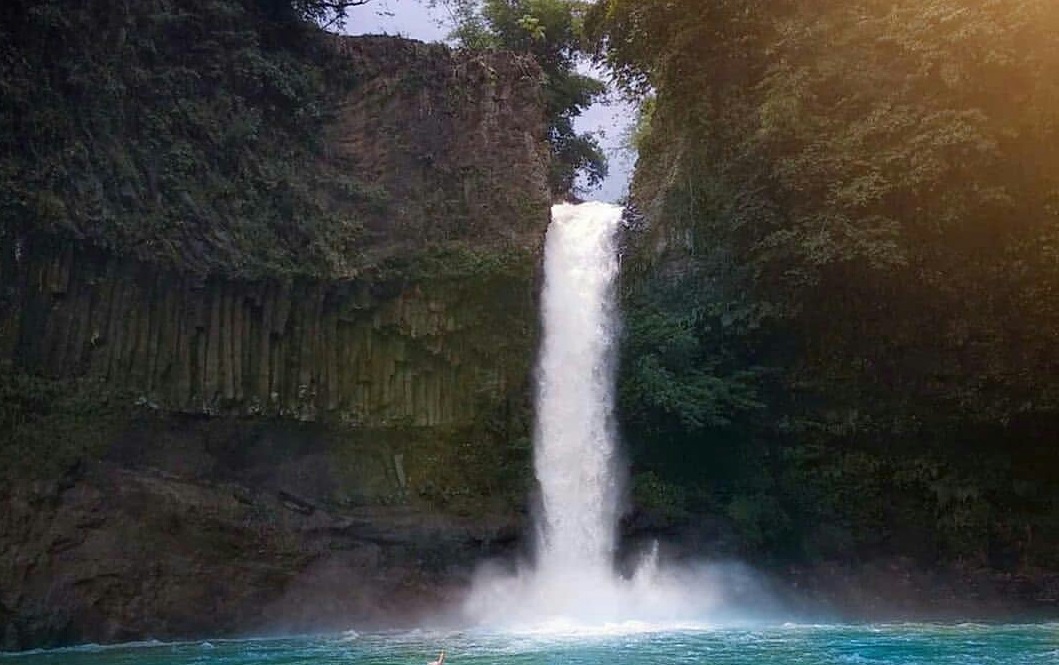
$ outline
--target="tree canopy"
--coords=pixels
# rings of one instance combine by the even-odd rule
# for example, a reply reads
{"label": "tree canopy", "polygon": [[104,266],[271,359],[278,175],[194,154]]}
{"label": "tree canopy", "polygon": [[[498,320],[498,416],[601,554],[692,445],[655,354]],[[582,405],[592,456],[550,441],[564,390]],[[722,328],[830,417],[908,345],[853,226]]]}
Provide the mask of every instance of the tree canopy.
{"label": "tree canopy", "polygon": [[257,0],[266,13],[275,18],[282,18],[307,22],[327,28],[341,28],[348,17],[349,9],[370,4],[374,0]]}
{"label": "tree canopy", "polygon": [[[348,69],[313,26],[292,10],[341,9],[338,3],[282,3],[285,13],[266,12],[268,0],[238,0],[119,3],[97,0],[72,5],[54,0],[13,0],[0,6],[0,223],[14,229],[22,225],[90,241],[105,248],[209,272],[219,259],[230,272],[343,270],[359,255],[354,240],[361,237],[361,221],[341,212],[337,203],[357,193],[355,174],[320,157],[324,129],[349,82]],[[317,240],[331,235],[342,240],[337,250]]]}
{"label": "tree canopy", "polygon": [[583,56],[582,20],[588,4],[578,0],[451,0],[439,2],[449,8],[454,24],[452,36],[459,45],[473,49],[504,49],[533,55],[545,73],[545,91],[549,138],[553,155],[550,183],[555,194],[565,194],[578,188],[579,176],[588,188],[596,187],[607,175],[607,162],[600,146],[592,134],[576,132],[574,121],[585,109],[605,93],[606,87],[600,80],[579,73],[577,67]]}

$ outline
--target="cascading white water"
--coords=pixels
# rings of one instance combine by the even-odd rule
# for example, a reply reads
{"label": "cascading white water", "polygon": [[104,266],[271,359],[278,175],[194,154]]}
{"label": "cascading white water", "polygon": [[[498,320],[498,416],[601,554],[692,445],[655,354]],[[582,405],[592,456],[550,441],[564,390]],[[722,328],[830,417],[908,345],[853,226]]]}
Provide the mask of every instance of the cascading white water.
{"label": "cascading white water", "polygon": [[616,235],[622,212],[618,206],[595,203],[554,205],[545,248],[545,281],[542,299],[543,339],[537,374],[536,427],[534,441],[535,469],[541,492],[536,566],[513,576],[482,570],[464,609],[476,622],[524,625],[555,619],[596,622],[610,619],[617,606],[618,581],[614,573],[617,513],[620,483],[612,418],[614,374],[612,361],[615,324],[612,298],[618,270]]}
{"label": "cascading white water", "polygon": [[619,498],[622,481],[612,418],[614,385],[613,349],[615,335],[614,288],[619,266],[615,240],[622,212],[619,207],[601,203],[554,206],[545,249],[545,282],[542,306],[544,334],[538,370],[537,419],[534,445],[536,474],[541,488],[541,513],[538,517],[539,542],[536,567],[511,574],[488,568],[480,570],[464,606],[465,615],[476,623],[511,629],[547,629],[650,622],[700,621],[721,602],[715,570],[702,567],[658,570],[656,550],[647,555],[631,580],[617,576],[614,565]]}
{"label": "cascading white water", "polygon": [[555,205],[545,248],[545,281],[542,305],[544,333],[539,365],[535,446],[535,471],[541,490],[540,535],[538,573],[544,577],[561,577],[569,571],[596,577],[612,575],[619,482],[612,420],[614,372],[611,358],[615,331],[612,293],[619,266],[614,238],[621,218],[621,208],[599,202],[579,205]]}

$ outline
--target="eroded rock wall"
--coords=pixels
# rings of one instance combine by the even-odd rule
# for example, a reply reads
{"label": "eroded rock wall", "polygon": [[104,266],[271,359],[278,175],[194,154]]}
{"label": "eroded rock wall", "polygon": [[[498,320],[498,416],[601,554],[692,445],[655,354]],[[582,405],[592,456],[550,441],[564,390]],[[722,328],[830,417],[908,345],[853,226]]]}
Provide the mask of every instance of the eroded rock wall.
{"label": "eroded rock wall", "polygon": [[415,252],[428,244],[470,240],[476,247],[515,247],[537,251],[542,238],[540,220],[548,218],[547,167],[550,156],[544,138],[540,69],[531,58],[508,53],[452,52],[445,46],[387,37],[362,37],[339,40],[338,46],[361,78],[344,102],[329,145],[332,160],[347,161],[353,174],[375,193],[368,211],[371,246],[365,251],[371,259],[394,252]]}
{"label": "eroded rock wall", "polygon": [[410,622],[458,597],[478,558],[516,547],[529,472],[530,377],[537,336],[536,290],[549,206],[539,69],[518,56],[454,54],[447,49],[389,38],[338,40],[356,81],[325,138],[327,160],[357,172],[358,190],[336,201],[356,224],[318,220],[313,252],[336,257],[325,265],[261,272],[267,257],[242,256],[243,265],[225,264],[217,257],[237,255],[231,229],[218,219],[212,236],[167,242],[166,260],[153,261],[149,248],[123,253],[27,223],[0,229],[0,483],[0,650],[135,639],[221,636],[273,630],[314,630]]}
{"label": "eroded rock wall", "polygon": [[534,335],[533,272],[514,265],[515,274],[481,274],[465,280],[442,276],[428,283],[377,283],[366,280],[320,282],[307,280],[247,282],[183,275],[65,244],[62,248],[21,238],[5,247],[3,259],[7,292],[0,346],[5,361],[17,369],[54,378],[86,377],[135,394],[142,403],[173,411],[211,415],[278,416],[377,427],[395,423],[423,427],[469,423],[475,419],[480,395],[503,395],[524,385]]}

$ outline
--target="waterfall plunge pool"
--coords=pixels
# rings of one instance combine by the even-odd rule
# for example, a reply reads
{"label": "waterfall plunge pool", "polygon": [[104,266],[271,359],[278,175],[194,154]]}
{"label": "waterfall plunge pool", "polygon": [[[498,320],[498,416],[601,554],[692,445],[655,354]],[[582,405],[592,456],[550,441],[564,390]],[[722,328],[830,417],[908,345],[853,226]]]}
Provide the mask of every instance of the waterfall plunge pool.
{"label": "waterfall plunge pool", "polygon": [[823,665],[843,664],[900,665],[968,664],[1041,665],[1059,663],[1059,624],[1005,625],[960,624],[808,625],[733,628],[685,627],[676,631],[640,624],[622,624],[581,631],[561,628],[520,633],[415,631],[294,638],[183,643],[143,643],[105,647],[92,646],[0,656],[3,665],[190,665],[207,663],[229,665],[347,665],[424,665],[445,648],[447,665],[653,665],[701,663],[707,665],[753,665],[772,664]]}

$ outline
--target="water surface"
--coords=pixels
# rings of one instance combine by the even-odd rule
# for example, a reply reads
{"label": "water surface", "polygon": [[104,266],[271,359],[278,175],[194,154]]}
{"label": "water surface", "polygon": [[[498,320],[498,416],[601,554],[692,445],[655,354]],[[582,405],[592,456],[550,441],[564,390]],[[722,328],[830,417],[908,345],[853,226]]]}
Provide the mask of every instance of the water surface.
{"label": "water surface", "polygon": [[1059,663],[1059,624],[999,625],[962,624],[958,625],[908,624],[849,626],[786,625],[777,627],[732,629],[686,628],[671,631],[626,624],[592,630],[564,630],[558,628],[512,633],[461,632],[348,633],[341,635],[297,638],[176,643],[153,642],[111,647],[88,646],[59,650],[0,656],[2,665],[188,665],[195,664],[240,665],[262,664],[277,665],[425,665],[442,647],[447,651],[446,665],[528,665],[675,664],[738,665],[763,664],[816,665],[855,664],[874,665],[987,664],[1022,665]]}

